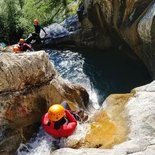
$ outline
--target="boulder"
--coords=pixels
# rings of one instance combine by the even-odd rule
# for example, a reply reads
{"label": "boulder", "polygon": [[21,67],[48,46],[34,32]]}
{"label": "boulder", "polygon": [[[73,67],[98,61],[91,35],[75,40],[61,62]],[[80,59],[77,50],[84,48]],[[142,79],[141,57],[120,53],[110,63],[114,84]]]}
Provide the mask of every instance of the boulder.
{"label": "boulder", "polygon": [[[42,44],[32,44],[34,49],[41,49],[41,47],[57,47],[58,45],[59,49],[61,47],[75,47],[73,48],[82,47],[94,47],[94,43],[95,41],[96,35],[92,28],[93,28],[93,26],[89,20],[87,19],[89,18],[84,18],[82,23],[80,24],[77,14],[73,16],[69,17],[59,24],[58,23],[54,23],[45,28],[46,31],[48,35],[46,36],[44,36],[44,32],[42,30],[41,32]],[[81,30],[81,24],[83,28]]]}
{"label": "boulder", "polygon": [[[58,103],[58,104],[65,100],[70,102],[74,108],[82,107],[84,108],[87,103],[89,99],[88,95],[85,89],[78,85],[73,85],[63,80],[54,68],[53,64],[49,61],[48,54],[45,53],[45,51],[39,51],[37,52],[24,52],[19,54],[9,53],[1,53],[0,62],[0,124],[0,152],[10,152],[16,149],[19,144],[25,137],[30,137],[26,131],[25,133],[25,128],[32,126],[41,121],[41,117],[47,110],[50,105]],[[10,149],[8,149],[8,143],[9,139],[11,139],[10,143],[13,145],[10,145]],[[12,141],[17,141],[13,144]],[[32,135],[32,132],[28,133]]]}

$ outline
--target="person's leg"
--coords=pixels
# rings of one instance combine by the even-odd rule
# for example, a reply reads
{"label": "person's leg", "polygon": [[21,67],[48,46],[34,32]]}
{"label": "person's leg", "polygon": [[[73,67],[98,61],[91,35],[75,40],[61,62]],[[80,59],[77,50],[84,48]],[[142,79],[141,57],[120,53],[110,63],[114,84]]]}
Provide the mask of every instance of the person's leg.
{"label": "person's leg", "polygon": [[25,42],[29,44],[29,42],[30,44],[33,39],[33,37],[31,33],[25,40]]}
{"label": "person's leg", "polygon": [[65,109],[70,110],[70,109],[66,101],[63,101],[61,104]]}
{"label": "person's leg", "polygon": [[35,43],[41,43],[41,39],[38,33],[32,33],[32,39],[35,40]]}
{"label": "person's leg", "polygon": [[83,109],[79,109],[81,110],[77,110],[76,112],[73,112],[74,117],[80,122],[82,122],[80,123],[84,122],[88,120],[88,114],[86,113],[85,112]]}
{"label": "person's leg", "polygon": [[40,35],[36,36],[36,37],[35,40],[36,38],[36,43],[41,43],[41,38],[38,36]]}
{"label": "person's leg", "polygon": [[61,104],[65,109],[70,110],[71,114],[75,117],[76,120],[80,122],[84,122],[88,119],[88,115],[86,114],[85,114],[84,110],[80,109],[76,111],[71,111],[70,107],[69,106],[66,101],[63,101]]}

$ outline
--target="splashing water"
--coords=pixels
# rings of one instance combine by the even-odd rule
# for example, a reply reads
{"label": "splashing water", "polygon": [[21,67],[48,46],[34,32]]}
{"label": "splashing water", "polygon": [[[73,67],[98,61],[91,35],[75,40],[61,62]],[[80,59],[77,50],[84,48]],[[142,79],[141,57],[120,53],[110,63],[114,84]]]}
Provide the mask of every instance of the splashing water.
{"label": "splashing water", "polygon": [[17,154],[22,155],[50,155],[50,152],[54,147],[52,142],[56,140],[52,137],[48,135],[43,131],[42,127],[40,127],[40,129],[36,136],[32,137],[28,144],[20,144],[20,146],[17,151]]}
{"label": "splashing water", "polygon": [[68,80],[73,83],[77,83],[81,85],[86,89],[90,96],[90,100],[92,101],[94,109],[99,108],[98,100],[96,92],[94,88],[93,89],[93,85],[90,80],[89,76],[84,73],[84,69],[85,58],[81,56],[83,55],[77,52],[73,52],[69,50],[61,51],[56,50],[52,50],[52,52],[48,51],[50,53],[49,55],[51,60],[53,61],[56,68],[60,75],[66,80]]}

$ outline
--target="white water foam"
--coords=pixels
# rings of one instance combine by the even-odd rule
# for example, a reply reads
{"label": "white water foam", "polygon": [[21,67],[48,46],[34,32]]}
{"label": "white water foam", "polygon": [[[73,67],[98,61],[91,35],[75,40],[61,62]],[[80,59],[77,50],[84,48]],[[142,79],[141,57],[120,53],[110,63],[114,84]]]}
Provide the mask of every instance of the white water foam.
{"label": "white water foam", "polygon": [[[53,61],[55,64],[55,66],[58,71],[63,78],[67,81],[72,83],[76,83],[79,84],[84,87],[87,91],[89,95],[92,105],[91,105],[94,109],[98,109],[100,106],[99,104],[97,91],[95,90],[88,75],[85,74],[85,69],[84,65],[89,65],[85,63],[85,59],[81,54],[77,52],[73,52],[69,50],[66,50],[62,52],[55,50],[53,50],[50,56],[50,57]],[[91,65],[89,69],[94,68]]]}
{"label": "white water foam", "polygon": [[54,148],[53,143],[53,141],[56,141],[56,139],[47,134],[43,131],[42,127],[40,127],[39,131],[36,136],[32,137],[28,143],[24,144],[20,144],[20,146],[17,151],[17,154],[20,155],[50,155],[50,151],[51,153]]}

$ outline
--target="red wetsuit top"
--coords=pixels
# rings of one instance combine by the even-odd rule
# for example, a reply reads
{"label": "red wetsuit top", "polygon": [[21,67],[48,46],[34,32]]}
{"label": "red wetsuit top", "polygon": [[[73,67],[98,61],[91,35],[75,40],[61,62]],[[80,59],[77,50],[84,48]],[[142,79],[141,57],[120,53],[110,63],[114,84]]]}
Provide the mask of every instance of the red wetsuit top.
{"label": "red wetsuit top", "polygon": [[[64,125],[61,125],[59,129],[55,129],[54,126],[55,123],[49,120],[47,112],[42,118],[42,124],[43,128],[47,133],[56,138],[67,137],[71,135],[74,131],[77,125],[77,122],[73,115],[67,110],[65,110],[67,121],[68,119],[68,122],[63,124]],[[47,123],[51,122],[50,123],[50,124]]]}
{"label": "red wetsuit top", "polygon": [[30,45],[26,43],[20,44],[21,43],[18,44],[19,46],[20,51],[24,51],[28,50],[32,51],[32,49]]}

